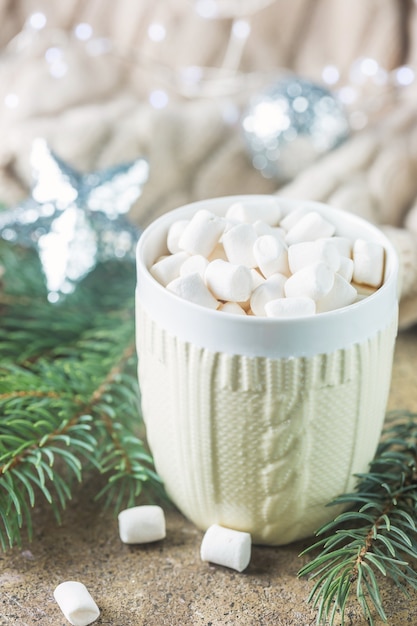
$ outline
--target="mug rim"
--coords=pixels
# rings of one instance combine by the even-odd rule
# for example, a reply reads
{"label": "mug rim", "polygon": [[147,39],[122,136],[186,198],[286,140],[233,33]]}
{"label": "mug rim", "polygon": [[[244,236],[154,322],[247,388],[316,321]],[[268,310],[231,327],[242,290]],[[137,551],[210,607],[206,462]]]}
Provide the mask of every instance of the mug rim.
{"label": "mug rim", "polygon": [[[156,324],[181,340],[215,352],[273,358],[287,358],[329,353],[363,342],[391,324],[398,314],[397,284],[399,263],[397,254],[392,244],[380,228],[359,216],[324,203],[307,200],[294,200],[270,194],[241,194],[204,199],[189,203],[165,213],[149,224],[140,235],[137,245],[137,285],[136,289],[137,309],[142,308]],[[381,243],[385,249],[385,275],[383,285],[372,294],[348,306],[304,317],[290,318],[271,318],[256,316],[244,316],[212,310],[180,298],[161,285],[150,273],[149,266],[157,258],[152,250],[165,238],[170,224],[179,219],[189,217],[203,207],[221,215],[231,203],[243,201],[255,204],[272,199],[276,200],[287,213],[302,205],[306,205],[326,216],[335,218],[336,225],[345,224],[345,230],[350,233],[357,230],[366,238]]]}

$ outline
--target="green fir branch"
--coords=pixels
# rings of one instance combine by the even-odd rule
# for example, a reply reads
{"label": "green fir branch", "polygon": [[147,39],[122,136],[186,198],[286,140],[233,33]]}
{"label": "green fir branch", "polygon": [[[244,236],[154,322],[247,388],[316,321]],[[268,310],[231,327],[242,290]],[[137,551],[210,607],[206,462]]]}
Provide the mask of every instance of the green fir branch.
{"label": "green fir branch", "polygon": [[7,268],[0,291],[0,542],[3,549],[21,543],[23,531],[31,538],[33,531],[32,512],[40,498],[49,503],[58,522],[73,492],[74,485],[82,481],[87,470],[93,469],[106,477],[107,483],[97,497],[103,497],[107,506],[113,505],[116,511],[136,503],[145,486],[160,496],[162,492],[160,481],[154,470],[151,456],[142,438],[143,425],[140,410],[134,337],[134,265],[118,262],[101,265],[80,284],[75,291],[61,303],[51,304],[47,300],[42,276],[36,254],[0,243],[0,263]]}
{"label": "green fir branch", "polygon": [[331,504],[340,505],[348,509],[318,531],[319,540],[303,552],[301,556],[320,550],[313,559],[301,568],[298,576],[308,576],[315,582],[308,599],[317,610],[317,624],[334,625],[336,617],[344,624],[346,608],[349,600],[355,596],[365,617],[372,626],[376,615],[383,621],[387,620],[380,593],[380,578],[390,578],[396,586],[405,596],[409,596],[410,589],[417,589],[417,572],[414,566],[417,555],[417,414],[396,412],[388,416],[380,445],[367,473],[359,475],[355,492],[342,495]]}

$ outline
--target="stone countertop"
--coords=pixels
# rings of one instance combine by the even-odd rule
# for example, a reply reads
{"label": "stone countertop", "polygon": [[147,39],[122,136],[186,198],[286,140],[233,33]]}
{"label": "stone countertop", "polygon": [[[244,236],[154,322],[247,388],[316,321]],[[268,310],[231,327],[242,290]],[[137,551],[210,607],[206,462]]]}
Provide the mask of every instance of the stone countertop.
{"label": "stone countertop", "polygon": [[[53,597],[53,589],[64,580],[79,580],[85,584],[101,610],[101,616],[94,624],[112,626],[270,626],[314,626],[316,613],[306,601],[313,584],[307,580],[297,578],[297,573],[305,559],[298,556],[309,540],[282,547],[253,546],[251,563],[243,574],[200,561],[199,550],[203,534],[173,509],[167,511],[167,537],[163,541],[141,546],[127,546],[120,542],[116,520],[111,511],[106,512],[92,499],[98,488],[94,478],[80,487],[62,517],[62,524],[58,527],[50,510],[42,506],[34,511],[34,540],[0,555],[0,626],[64,626],[68,625]],[[389,409],[406,409],[417,412],[416,364],[417,360],[417,328],[400,334],[397,341]],[[389,626],[403,626],[417,623],[417,593],[413,592],[410,599],[403,597],[389,580],[380,583]],[[346,626],[368,626],[356,604],[354,601],[346,615]],[[382,620],[375,620],[375,626],[382,626]]]}

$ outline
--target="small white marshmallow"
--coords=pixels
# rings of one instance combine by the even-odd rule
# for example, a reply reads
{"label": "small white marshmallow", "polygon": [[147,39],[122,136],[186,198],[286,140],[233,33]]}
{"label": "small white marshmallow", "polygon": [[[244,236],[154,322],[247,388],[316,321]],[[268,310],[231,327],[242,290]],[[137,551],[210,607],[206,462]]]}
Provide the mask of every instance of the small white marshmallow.
{"label": "small white marshmallow", "polygon": [[218,259],[209,263],[206,270],[205,279],[207,286],[213,295],[219,300],[237,302],[244,302],[249,299],[252,289],[252,276],[249,268],[243,265],[237,265]]}
{"label": "small white marshmallow", "polygon": [[278,224],[281,217],[281,208],[278,200],[271,198],[269,199],[265,199],[257,205],[247,204],[240,202],[233,203],[226,212],[226,218],[235,221],[252,224],[258,220],[260,220],[271,226],[274,226]]}
{"label": "small white marshmallow", "polygon": [[281,274],[275,274],[270,277],[254,290],[250,299],[250,308],[254,315],[259,316],[266,316],[265,305],[269,302],[278,298],[282,298],[285,296],[284,287],[287,278]]}
{"label": "small white marshmallow", "polygon": [[334,283],[332,288],[327,295],[317,301],[316,306],[317,313],[338,309],[349,305],[356,301],[357,297],[357,292],[355,288],[341,276],[337,272],[334,277]]}
{"label": "small white marshmallow", "polygon": [[310,204],[304,204],[288,212],[280,221],[280,227],[284,229],[284,230],[288,232],[301,218],[312,210]]}
{"label": "small white marshmallow", "polygon": [[179,240],[185,228],[188,225],[189,221],[188,219],[174,221],[169,228],[167,236],[167,247],[170,253],[174,254],[181,251],[179,244]]}
{"label": "small white marshmallow", "polygon": [[143,505],[131,507],[120,512],[118,516],[119,532],[120,538],[123,543],[130,544],[140,544],[158,541],[164,539],[166,535],[166,525],[164,511],[160,506],[154,505]]}
{"label": "small white marshmallow", "polygon": [[340,256],[340,265],[337,271],[338,274],[343,277],[349,284],[352,280],[353,274],[354,264],[352,259],[345,256]]}
{"label": "small white marshmallow", "polygon": [[253,247],[257,238],[257,234],[252,224],[241,223],[234,226],[229,230],[223,234],[222,242],[227,258],[232,264],[239,265],[244,265],[249,268],[254,268],[257,264],[253,252]]}
{"label": "small white marshmallow", "polygon": [[178,296],[193,303],[212,309],[216,309],[219,304],[207,287],[203,279],[198,273],[194,273],[179,277],[170,282],[166,287],[166,288],[174,293]]}
{"label": "small white marshmallow", "polygon": [[225,220],[209,211],[205,210],[199,210],[193,216],[185,228],[179,239],[178,244],[181,249],[192,254],[201,254],[207,258],[211,253],[220,239],[225,227]]}
{"label": "small white marshmallow", "polygon": [[56,601],[66,619],[74,626],[87,626],[93,622],[99,617],[100,613],[99,609],[86,587],[83,583],[76,581],[65,581],[58,585],[55,589],[53,594]]}
{"label": "small white marshmallow", "polygon": [[333,286],[335,274],[324,262],[320,261],[305,267],[290,276],[287,280],[284,287],[286,297],[309,297],[316,301],[321,299],[329,293]]}
{"label": "small white marshmallow", "polygon": [[285,243],[286,232],[283,228],[279,227],[271,226],[261,221],[256,221],[253,226],[258,236],[271,235],[277,238],[281,242]]}
{"label": "small white marshmallow", "polygon": [[208,261],[212,261],[216,259],[220,259],[227,260],[227,258],[226,254],[224,250],[223,244],[219,242],[215,247],[208,257]]}
{"label": "small white marshmallow", "polygon": [[224,217],[232,223],[236,223],[249,222],[252,220],[247,219],[247,215],[244,206],[242,202],[236,202],[232,204],[227,210]]}
{"label": "small white marshmallow", "polygon": [[307,297],[285,297],[272,300],[265,305],[265,309],[267,317],[286,318],[288,317],[293,318],[314,315],[316,311],[316,306],[315,301]]}
{"label": "small white marshmallow", "polygon": [[299,270],[318,261],[322,261],[333,270],[336,271],[340,268],[341,256],[336,246],[332,243],[331,239],[320,240],[302,242],[291,245],[288,249],[288,264],[292,273],[295,273]]}
{"label": "small white marshmallow", "polygon": [[214,524],[207,529],[202,540],[200,553],[202,561],[210,562],[230,568],[240,572],[246,569],[250,562],[251,556],[251,533],[234,530]]}
{"label": "small white marshmallow", "polygon": [[383,281],[384,263],[384,257],[385,255],[383,246],[376,242],[372,242],[361,239],[357,239],[354,243],[353,250],[353,260],[354,264],[353,275],[353,280],[355,283],[367,285],[378,288],[382,285]]}
{"label": "small white marshmallow", "polygon": [[275,273],[288,273],[288,257],[287,246],[275,236],[271,235],[264,235],[257,238],[254,244],[253,251],[256,263],[263,275],[267,278]]}
{"label": "small white marshmallow", "polygon": [[189,254],[182,251],[162,258],[152,265],[150,269],[150,272],[155,279],[164,286],[165,286],[180,275],[180,270],[184,262],[189,258]]}
{"label": "small white marshmallow", "polygon": [[253,223],[253,226],[258,236],[267,235],[271,235],[273,232],[273,228],[265,222],[260,220],[258,220]]}
{"label": "small white marshmallow", "polygon": [[332,243],[338,250],[341,256],[351,258],[352,252],[353,241],[347,237],[335,235],[331,237],[322,238],[322,241],[325,242],[327,241]]}
{"label": "small white marshmallow", "polygon": [[250,271],[252,279],[252,291],[256,289],[257,287],[265,282],[265,277],[260,274],[258,270],[253,268]]}
{"label": "small white marshmallow", "polygon": [[204,256],[200,255],[191,255],[183,263],[180,268],[180,276],[185,276],[189,274],[198,273],[204,280],[205,271],[209,262]]}
{"label": "small white marshmallow", "polygon": [[306,214],[290,228],[286,236],[286,241],[288,245],[299,243],[305,241],[313,241],[319,238],[331,237],[335,231],[335,226],[327,220],[320,214],[314,211],[311,211]]}

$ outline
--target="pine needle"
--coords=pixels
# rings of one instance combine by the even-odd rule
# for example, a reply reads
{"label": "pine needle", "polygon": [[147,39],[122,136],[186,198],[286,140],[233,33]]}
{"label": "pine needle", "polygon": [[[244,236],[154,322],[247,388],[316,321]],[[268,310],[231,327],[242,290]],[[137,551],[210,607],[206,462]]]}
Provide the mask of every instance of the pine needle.
{"label": "pine needle", "polygon": [[34,253],[0,242],[0,263],[7,269],[0,290],[0,543],[3,549],[21,543],[23,531],[31,538],[33,530],[32,511],[40,498],[50,504],[58,523],[63,510],[72,496],[74,485],[83,481],[86,471],[93,469],[107,478],[106,487],[97,495],[117,512],[123,507],[137,503],[146,485],[151,493],[162,494],[160,481],[153,467],[152,458],[140,436],[143,425],[140,409],[134,336],[134,294],[135,272],[133,264],[117,262],[101,265],[80,284],[74,293],[59,304],[51,304],[47,301],[42,274]]}
{"label": "pine needle", "polygon": [[356,489],[353,493],[343,494],[330,504],[343,505],[350,508],[317,531],[317,536],[321,538],[304,551],[301,556],[319,551],[299,572],[299,576],[309,576],[315,583],[308,600],[318,609],[316,624],[334,625],[336,617],[344,624],[346,607],[349,597],[354,596],[360,605],[364,616],[372,626],[377,614],[382,621],[387,621],[380,592],[380,577],[389,578],[406,597],[411,589],[417,589],[417,572],[411,564],[417,559],[417,529],[416,525],[417,503],[417,414],[396,412],[388,415],[380,445],[367,473],[359,475]]}

